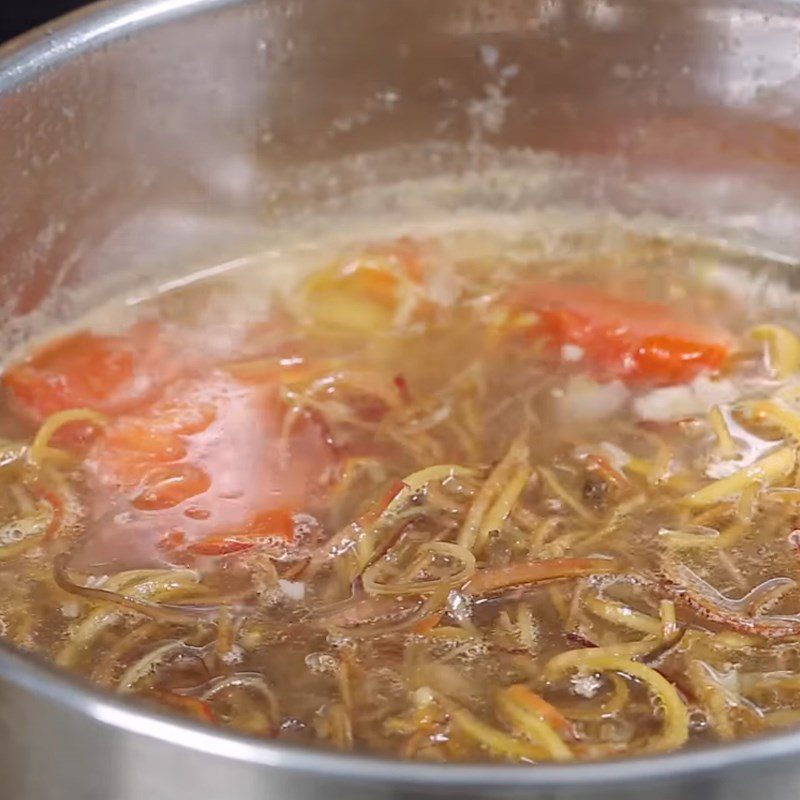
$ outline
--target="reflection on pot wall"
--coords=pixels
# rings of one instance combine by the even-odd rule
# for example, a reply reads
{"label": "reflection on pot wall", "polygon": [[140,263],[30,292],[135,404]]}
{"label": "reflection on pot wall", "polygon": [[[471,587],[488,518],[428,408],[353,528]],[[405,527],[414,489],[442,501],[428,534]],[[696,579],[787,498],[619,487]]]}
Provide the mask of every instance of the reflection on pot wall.
{"label": "reflection on pot wall", "polygon": [[[0,279],[6,315],[25,313],[39,306],[48,285],[64,286],[87,272],[102,274],[110,284],[135,270],[161,269],[193,254],[207,258],[259,230],[266,215],[353,187],[399,178],[413,170],[413,158],[395,172],[350,164],[338,179],[297,180],[297,168],[308,178],[310,165],[433,140],[462,146],[462,152],[434,164],[422,158],[419,172],[485,164],[487,148],[529,148],[607,161],[593,188],[606,198],[611,184],[638,180],[641,176],[690,170],[706,174],[701,198],[661,188],[647,195],[655,211],[695,213],[700,203],[742,217],[764,210],[730,186],[731,176],[757,175],[764,184],[797,168],[799,148],[791,107],[797,101],[796,20],[776,14],[770,18],[717,3],[556,0],[485,2],[477,0],[415,0],[377,4],[370,0],[331,0],[327,3],[255,2],[145,32],[44,74],[34,90],[7,95],[0,100],[0,181],[16,190],[0,198],[0,245],[12,267]],[[644,203],[642,191],[628,203]]]}
{"label": "reflection on pot wall", "polygon": [[[20,271],[45,268],[48,280],[102,254],[106,271],[170,257],[165,242],[199,238],[201,247],[240,233],[254,207],[294,165],[433,139],[466,144],[533,148],[613,157],[626,170],[641,164],[714,169],[794,165],[797,140],[785,109],[794,99],[796,65],[786,44],[795,36],[796,21],[778,17],[766,21],[719,5],[593,1],[486,2],[445,0],[432,6],[424,0],[375,4],[368,0],[316,4],[250,3],[247,13],[229,11],[148,32],[107,52],[92,54],[42,78],[37,90],[3,98],[0,140],[6,153],[0,179],[17,190],[0,201],[0,243]],[[41,292],[34,291],[17,300],[16,311],[33,308]],[[383,180],[383,175],[363,175],[360,180]],[[120,250],[110,261],[105,248]]]}

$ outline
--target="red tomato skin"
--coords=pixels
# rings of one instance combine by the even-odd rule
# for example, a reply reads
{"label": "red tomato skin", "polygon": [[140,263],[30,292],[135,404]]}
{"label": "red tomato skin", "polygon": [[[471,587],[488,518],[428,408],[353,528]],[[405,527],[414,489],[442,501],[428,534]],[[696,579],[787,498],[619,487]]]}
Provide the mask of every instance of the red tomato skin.
{"label": "red tomato skin", "polygon": [[133,508],[143,511],[161,511],[173,508],[191,498],[205,493],[211,486],[211,479],[203,469],[188,463],[176,463],[155,466],[145,473],[139,491],[130,502]]}
{"label": "red tomato skin", "polygon": [[217,534],[213,534],[187,548],[188,552],[195,555],[210,556],[222,556],[250,549],[263,540],[269,537],[277,537],[290,542],[294,537],[294,521],[293,512],[288,509],[275,509],[256,514],[250,522],[240,531]]}
{"label": "red tomato skin", "polygon": [[80,331],[48,344],[23,362],[9,368],[2,379],[11,406],[20,417],[37,426],[52,413],[73,408],[88,408],[110,415],[126,412],[152,400],[163,382],[175,373],[175,368],[160,340],[157,326],[141,322],[123,336],[95,334],[89,331]]}
{"label": "red tomato skin", "polygon": [[546,337],[554,348],[569,344],[581,347],[587,367],[600,379],[620,378],[634,384],[667,385],[690,381],[701,372],[719,370],[732,347],[729,334],[721,329],[684,320],[664,304],[609,295],[592,286],[561,284],[528,284],[518,289],[509,300],[518,311],[535,312],[539,320],[530,328],[533,335]]}
{"label": "red tomato skin", "polygon": [[683,383],[693,380],[702,370],[715,371],[722,366],[728,353],[727,348],[719,344],[692,342],[673,337],[655,336],[646,338],[637,349],[633,357],[635,365],[630,374],[633,379],[645,381],[657,376],[660,381],[669,384]]}

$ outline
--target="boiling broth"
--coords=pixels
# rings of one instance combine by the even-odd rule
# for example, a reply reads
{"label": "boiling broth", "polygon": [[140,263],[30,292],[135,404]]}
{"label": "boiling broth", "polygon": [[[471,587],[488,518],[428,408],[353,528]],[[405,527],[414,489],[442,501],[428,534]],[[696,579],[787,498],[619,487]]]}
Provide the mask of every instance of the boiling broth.
{"label": "boiling broth", "polygon": [[27,352],[4,370],[0,454],[0,618],[5,638],[107,688],[191,717],[260,737],[430,761],[571,761],[677,749],[693,742],[733,739],[793,723],[800,717],[800,474],[796,466],[800,424],[800,352],[796,307],[779,266],[701,243],[627,233],[612,250],[572,245],[554,249],[479,230],[356,243],[330,251],[279,285],[259,258],[223,275],[187,281],[131,305],[120,302]]}

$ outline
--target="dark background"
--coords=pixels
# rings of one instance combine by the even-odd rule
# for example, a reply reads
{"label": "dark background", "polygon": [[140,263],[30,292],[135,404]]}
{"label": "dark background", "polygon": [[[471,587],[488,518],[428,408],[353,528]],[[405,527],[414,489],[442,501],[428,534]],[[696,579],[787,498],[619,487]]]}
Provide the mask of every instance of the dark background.
{"label": "dark background", "polygon": [[4,41],[31,28],[42,24],[62,14],[86,4],[86,0],[0,0],[0,40]]}

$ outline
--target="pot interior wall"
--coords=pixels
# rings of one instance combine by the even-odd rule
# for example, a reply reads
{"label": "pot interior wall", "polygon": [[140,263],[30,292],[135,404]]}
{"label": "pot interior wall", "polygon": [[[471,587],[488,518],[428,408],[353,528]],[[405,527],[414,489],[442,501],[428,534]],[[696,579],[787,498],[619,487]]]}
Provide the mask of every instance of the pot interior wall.
{"label": "pot interior wall", "polygon": [[[123,28],[95,47],[77,47],[34,77],[5,92],[0,98],[0,182],[0,246],[5,260],[0,282],[7,345],[27,335],[36,321],[29,313],[42,306],[55,318],[69,317],[81,303],[127,284],[134,278],[220,257],[280,219],[357,188],[441,172],[485,169],[511,150],[547,151],[584,167],[579,180],[554,182],[552,198],[539,192],[536,202],[573,200],[702,221],[714,234],[728,231],[791,255],[797,251],[792,185],[800,163],[796,45],[800,15],[787,4],[756,12],[726,2],[641,2],[637,0],[499,0],[489,3],[472,0],[330,0],[326,1],[226,3],[158,25]],[[68,288],[95,286],[78,301]]]}

